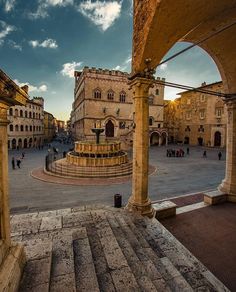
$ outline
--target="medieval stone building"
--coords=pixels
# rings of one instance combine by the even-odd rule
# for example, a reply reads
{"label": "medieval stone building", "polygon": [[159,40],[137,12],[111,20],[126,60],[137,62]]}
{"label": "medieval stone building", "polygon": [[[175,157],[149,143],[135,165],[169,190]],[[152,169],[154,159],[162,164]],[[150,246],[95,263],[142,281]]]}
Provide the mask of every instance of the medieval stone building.
{"label": "medieval stone building", "polygon": [[[135,126],[134,122],[133,95],[129,89],[128,80],[128,73],[119,71],[84,67],[82,72],[75,71],[75,82],[74,99],[71,116],[71,129],[73,137],[78,140],[85,139],[94,139],[94,134],[90,131],[98,121],[104,129],[103,137],[107,139],[118,138],[128,144],[132,143],[132,138],[133,130]],[[165,144],[167,140],[167,134],[163,127],[163,111],[164,89],[163,85],[154,84],[154,87],[149,90],[149,128],[150,144]]]}
{"label": "medieval stone building", "polygon": [[29,148],[37,146],[42,145],[44,138],[44,99],[41,97],[35,97],[32,99],[27,101],[25,105],[16,105],[9,108],[8,113],[8,118],[9,122],[8,129],[8,148],[12,149]]}
{"label": "medieval stone building", "polygon": [[[169,141],[173,143],[183,143],[185,144],[216,147],[225,147],[226,143],[226,106],[223,102],[220,96],[203,93],[191,90],[187,91],[181,92],[180,97],[173,101],[169,101],[165,103],[164,116],[164,126],[168,129],[169,137]],[[204,83],[198,89],[221,93],[223,92],[222,82],[218,82],[207,85]]]}

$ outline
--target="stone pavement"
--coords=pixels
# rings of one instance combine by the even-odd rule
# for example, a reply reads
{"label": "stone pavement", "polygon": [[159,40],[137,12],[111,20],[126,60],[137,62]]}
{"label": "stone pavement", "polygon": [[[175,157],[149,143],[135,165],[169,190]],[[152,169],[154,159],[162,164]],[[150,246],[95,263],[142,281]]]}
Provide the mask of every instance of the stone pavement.
{"label": "stone pavement", "polygon": [[[9,151],[9,163],[10,205],[13,212],[21,212],[71,207],[75,205],[84,205],[101,203],[107,205],[113,205],[113,198],[114,194],[119,193],[123,195],[123,203],[125,204],[131,194],[131,181],[110,185],[95,185],[79,186],[55,184],[45,182],[35,179],[30,176],[30,172],[34,169],[43,166],[47,149],[42,150],[26,149],[25,159],[23,160],[21,169],[12,170],[10,162],[12,156],[18,157],[22,151]],[[179,148],[179,146],[170,146],[164,147],[151,147],[149,152],[150,164],[157,167],[157,171],[153,175],[149,176],[149,192],[150,198],[154,201],[190,193],[198,192],[216,188],[224,177],[225,165],[225,155],[224,151],[222,161],[218,161],[217,153],[218,149],[207,149],[208,158],[202,158],[202,153],[205,148],[199,147],[190,147],[190,155],[182,158],[166,157],[166,148]],[[61,151],[67,150],[72,147],[71,145],[53,144]]]}
{"label": "stone pavement", "polygon": [[19,291],[25,292],[30,291],[34,292],[55,291],[60,292],[69,291],[123,291],[164,291],[230,291],[218,280],[180,243],[155,219],[150,219],[132,215],[121,209],[101,206],[85,206],[38,213],[24,214],[11,216],[12,239],[25,245],[27,260]]}

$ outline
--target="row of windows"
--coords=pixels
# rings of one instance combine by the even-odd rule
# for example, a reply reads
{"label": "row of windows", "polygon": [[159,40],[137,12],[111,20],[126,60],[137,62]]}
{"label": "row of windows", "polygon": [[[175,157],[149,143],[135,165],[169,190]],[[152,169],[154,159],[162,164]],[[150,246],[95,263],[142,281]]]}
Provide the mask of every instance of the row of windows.
{"label": "row of windows", "polygon": [[[215,112],[215,114],[217,118],[221,118],[223,113],[223,108],[217,108]],[[206,111],[204,110],[200,110],[199,113],[199,118],[201,119],[205,119],[206,113]],[[186,120],[190,120],[192,116],[191,112],[186,112]]]}
{"label": "row of windows", "polygon": [[[20,132],[27,131],[31,131],[29,132],[35,131],[39,131],[43,130],[43,127],[39,126],[30,126],[26,125],[25,127],[22,125],[18,126],[20,125],[15,125],[15,131],[22,131]],[[11,123],[11,125],[9,125],[9,129],[11,132],[14,131],[14,127]]]}
{"label": "row of windows", "polygon": [[[100,99],[102,98],[102,94],[100,89],[96,89],[95,91],[94,89],[94,94],[93,94],[95,99]],[[119,100],[121,103],[125,103],[126,101],[126,94],[125,92],[121,92],[119,95]],[[114,99],[114,95],[115,95],[114,91],[110,90],[111,91],[108,91],[107,95],[107,99],[111,101],[115,100]]]}
{"label": "row of windows", "polygon": [[[14,114],[16,117],[20,116],[18,117],[33,118],[39,119],[41,118],[41,114],[35,113],[29,112],[29,116],[27,111],[26,110],[24,114],[23,115],[23,110],[18,111],[18,109],[15,109]],[[11,107],[9,110],[9,115],[12,116],[13,116],[13,110]]]}
{"label": "row of windows", "polygon": [[[198,129],[198,132],[204,132],[204,126],[202,125],[200,125]],[[187,125],[185,129],[185,132],[190,132],[191,130],[189,125]]]}

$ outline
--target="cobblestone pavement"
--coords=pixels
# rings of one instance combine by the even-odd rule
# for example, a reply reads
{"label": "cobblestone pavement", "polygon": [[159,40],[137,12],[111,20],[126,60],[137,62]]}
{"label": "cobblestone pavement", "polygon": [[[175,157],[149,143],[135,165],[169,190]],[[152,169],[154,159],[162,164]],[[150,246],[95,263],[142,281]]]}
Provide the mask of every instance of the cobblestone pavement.
{"label": "cobblestone pavement", "polygon": [[[21,151],[13,150],[9,151],[9,180],[10,206],[14,212],[23,212],[27,211],[59,208],[100,203],[108,205],[113,205],[113,195],[119,192],[123,197],[123,204],[125,204],[131,194],[131,181],[116,185],[80,186],[67,185],[48,183],[32,178],[30,175],[31,170],[43,166],[47,148],[43,150],[29,149],[25,149],[25,158],[22,160],[21,169],[12,170],[11,165],[11,158],[21,156]],[[218,159],[218,150],[199,147],[190,147],[190,155],[181,158],[173,157],[166,157],[166,148],[179,148],[179,146],[169,146],[165,147],[150,147],[150,164],[157,167],[157,171],[149,177],[149,194],[152,200],[158,200],[167,198],[216,188],[224,177],[225,167],[225,152],[220,162]],[[60,151],[71,148],[71,145],[54,144]],[[205,149],[207,150],[207,158],[203,158],[202,154]]]}

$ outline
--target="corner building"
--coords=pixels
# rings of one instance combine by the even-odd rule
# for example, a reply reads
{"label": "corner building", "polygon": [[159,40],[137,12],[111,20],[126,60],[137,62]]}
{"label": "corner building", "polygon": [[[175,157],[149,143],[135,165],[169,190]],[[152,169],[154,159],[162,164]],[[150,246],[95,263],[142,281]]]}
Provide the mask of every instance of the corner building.
{"label": "corner building", "polygon": [[[170,142],[176,142],[193,145],[216,147],[226,147],[226,119],[227,113],[226,106],[220,96],[188,90],[190,91],[180,92],[181,97],[176,99],[175,101],[170,101],[166,103],[164,116],[165,124],[168,130]],[[197,89],[207,90],[218,93],[223,93],[223,87],[222,82],[214,82],[216,83],[208,84],[204,83]]]}
{"label": "corner building", "polygon": [[[133,99],[132,91],[129,90],[128,79],[128,73],[119,71],[84,67],[82,72],[75,71],[75,80],[74,101],[72,106],[71,121],[71,131],[74,138],[78,140],[88,139],[89,140],[94,139],[94,134],[90,131],[98,122],[104,130],[103,137],[107,139],[120,139],[127,147],[131,146],[132,142],[133,129],[135,128],[134,120]],[[156,84],[149,90],[149,136],[151,145],[159,145],[167,143],[167,133],[163,126],[163,112],[164,90],[164,86]]]}

